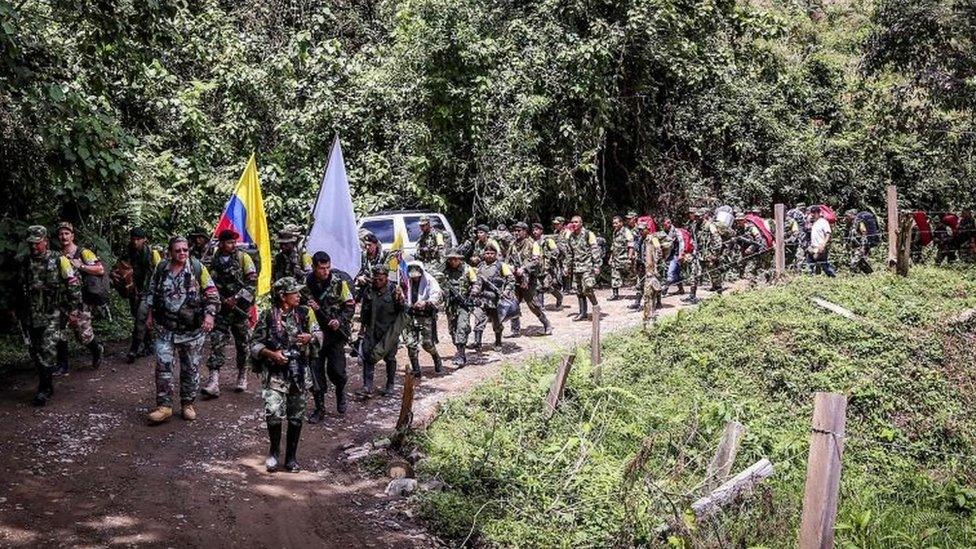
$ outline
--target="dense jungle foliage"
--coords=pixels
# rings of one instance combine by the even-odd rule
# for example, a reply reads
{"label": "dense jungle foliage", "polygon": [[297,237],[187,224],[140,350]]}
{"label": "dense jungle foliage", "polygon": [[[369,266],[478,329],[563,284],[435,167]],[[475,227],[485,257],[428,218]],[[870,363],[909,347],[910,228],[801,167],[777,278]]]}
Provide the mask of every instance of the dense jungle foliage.
{"label": "dense jungle foliage", "polygon": [[196,0],[0,0],[0,173],[6,198],[0,205],[0,241],[9,251],[28,222],[76,221],[84,228],[83,240],[105,249],[122,241],[127,227],[144,224],[157,239],[199,223],[213,225],[250,152],[257,151],[272,229],[306,219],[334,135],[341,135],[359,213],[396,206],[442,209],[461,225],[472,215],[487,221],[581,211],[600,225],[610,213],[625,208],[673,210],[712,196],[743,205],[799,200],[824,201],[842,208],[881,201],[883,184],[897,183],[909,203],[934,208],[973,202],[976,8],[968,0],[541,0],[537,2],[458,0]]}
{"label": "dense jungle foliage", "polygon": [[[814,391],[842,392],[848,397],[837,536],[838,547],[971,547],[976,541],[976,358],[976,325],[949,325],[948,318],[976,304],[976,276],[973,271],[915,267],[908,279],[886,274],[844,279],[800,278],[786,285],[707,300],[697,310],[666,317],[652,332],[609,337],[604,346],[602,385],[593,384],[588,351],[579,350],[561,406],[549,422],[542,415],[543,402],[557,366],[555,357],[514,366],[467,397],[449,402],[433,425],[416,440],[426,453],[421,476],[443,480],[448,489],[422,494],[422,509],[432,528],[447,539],[507,547],[599,547],[663,545],[653,531],[676,513],[680,525],[692,501],[704,494],[702,482],[726,421],[737,420],[748,428],[733,468],[734,473],[767,456],[776,472],[756,494],[721,513],[717,521],[671,534],[670,545],[689,547],[795,547],[806,471]],[[843,305],[868,320],[855,322],[815,307],[809,299],[815,295]]]}

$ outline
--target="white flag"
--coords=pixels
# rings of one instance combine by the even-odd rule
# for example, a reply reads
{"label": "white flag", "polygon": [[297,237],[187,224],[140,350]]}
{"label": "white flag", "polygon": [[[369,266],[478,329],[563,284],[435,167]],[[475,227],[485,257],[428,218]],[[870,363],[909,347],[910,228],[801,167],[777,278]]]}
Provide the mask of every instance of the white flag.
{"label": "white flag", "polygon": [[334,143],[323,178],[313,214],[313,225],[306,242],[307,251],[310,255],[321,250],[330,254],[332,267],[344,271],[352,277],[356,277],[361,265],[361,249],[358,236],[358,230],[340,144],[337,136]]}

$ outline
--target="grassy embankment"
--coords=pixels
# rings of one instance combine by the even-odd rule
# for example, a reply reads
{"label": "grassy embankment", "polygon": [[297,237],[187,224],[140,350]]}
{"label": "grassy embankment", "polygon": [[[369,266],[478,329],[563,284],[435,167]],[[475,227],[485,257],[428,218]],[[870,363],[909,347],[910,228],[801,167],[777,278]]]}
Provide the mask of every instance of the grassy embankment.
{"label": "grassy embankment", "polygon": [[[885,274],[834,280],[802,278],[783,286],[707,301],[696,312],[678,314],[661,322],[651,334],[629,333],[605,341],[603,385],[592,383],[587,351],[580,350],[559,412],[546,424],[540,408],[555,370],[555,358],[509,367],[500,378],[447,405],[438,420],[418,439],[427,454],[421,473],[447,482],[448,490],[422,495],[421,507],[433,530],[456,542],[468,537],[499,546],[596,546],[654,543],[652,529],[702,494],[699,485],[725,422],[738,419],[748,430],[733,470],[740,470],[765,456],[775,464],[776,473],[758,494],[726,512],[718,523],[692,529],[687,539],[671,538],[672,544],[796,546],[814,391],[840,391],[849,397],[837,541],[858,546],[971,546],[976,538],[976,338],[973,325],[949,328],[947,318],[976,305],[976,272],[915,267],[907,280]],[[847,307],[868,320],[858,323],[817,308],[809,300],[816,295]],[[632,462],[642,446],[641,463]]]}

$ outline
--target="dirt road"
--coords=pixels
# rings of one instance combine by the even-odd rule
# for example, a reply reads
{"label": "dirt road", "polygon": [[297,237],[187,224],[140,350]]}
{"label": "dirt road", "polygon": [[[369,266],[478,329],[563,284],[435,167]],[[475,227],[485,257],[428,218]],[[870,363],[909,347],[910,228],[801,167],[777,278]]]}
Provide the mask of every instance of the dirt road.
{"label": "dirt road", "polygon": [[[267,443],[257,382],[253,376],[247,393],[232,393],[232,379],[222,379],[222,394],[219,399],[198,402],[199,420],[190,423],[177,418],[159,427],[146,426],[145,415],[154,398],[152,358],[143,359],[132,365],[123,364],[124,344],[113,345],[98,371],[81,370],[88,356],[72,357],[73,373],[56,381],[56,397],[46,408],[36,409],[29,404],[35,384],[32,376],[20,373],[3,380],[0,405],[0,546],[68,546],[251,547],[262,546],[429,547],[437,544],[417,522],[390,510],[391,500],[383,493],[388,479],[369,474],[344,459],[343,449],[390,434],[399,409],[399,396],[362,402],[352,399],[346,417],[335,416],[332,394],[326,396],[331,415],[323,423],[305,426],[298,455],[304,472],[268,474],[262,468]],[[531,355],[552,353],[588,341],[591,324],[570,322],[571,308],[549,312],[556,334],[538,337],[539,324],[526,309],[522,324],[529,335],[506,340],[503,353],[484,352],[476,363],[456,372],[449,362],[454,346],[441,343],[448,368],[446,374],[434,375],[427,356],[422,353],[424,372],[414,409],[417,419],[433,411],[439,401],[461,393],[498,372],[501,361],[517,364]],[[604,333],[639,324],[641,314],[625,309],[630,300],[605,302],[608,292],[601,292]],[[360,368],[354,359],[349,359],[350,393],[361,386]],[[671,314],[679,308],[678,297],[667,298],[661,314]],[[440,341],[450,341],[442,320]],[[401,348],[401,370],[407,359]]]}

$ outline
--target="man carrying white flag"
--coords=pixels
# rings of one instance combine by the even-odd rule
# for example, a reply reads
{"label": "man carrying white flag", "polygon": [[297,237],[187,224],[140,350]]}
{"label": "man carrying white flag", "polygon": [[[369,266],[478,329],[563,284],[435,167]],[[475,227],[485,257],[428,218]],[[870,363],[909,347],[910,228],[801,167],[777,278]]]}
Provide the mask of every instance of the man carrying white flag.
{"label": "man carrying white flag", "polygon": [[332,268],[340,270],[353,277],[358,273],[361,265],[361,251],[356,220],[338,136],[332,148],[313,213],[313,225],[306,241],[307,253],[312,254],[322,250],[330,255]]}

